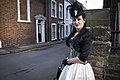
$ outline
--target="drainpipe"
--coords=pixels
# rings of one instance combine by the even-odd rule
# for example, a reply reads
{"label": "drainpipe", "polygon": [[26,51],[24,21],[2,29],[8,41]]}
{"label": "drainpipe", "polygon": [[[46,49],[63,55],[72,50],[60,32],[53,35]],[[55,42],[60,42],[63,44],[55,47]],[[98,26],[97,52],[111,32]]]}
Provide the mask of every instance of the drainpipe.
{"label": "drainpipe", "polygon": [[45,0],[45,15],[47,19],[46,20],[46,28],[45,29],[46,33],[45,37],[46,35],[46,42],[49,42],[50,40],[49,36],[50,38],[50,32],[49,25],[50,27],[49,23],[50,24],[49,20],[50,22],[49,18],[50,20],[49,16],[50,12],[49,13],[50,5],[49,0]]}

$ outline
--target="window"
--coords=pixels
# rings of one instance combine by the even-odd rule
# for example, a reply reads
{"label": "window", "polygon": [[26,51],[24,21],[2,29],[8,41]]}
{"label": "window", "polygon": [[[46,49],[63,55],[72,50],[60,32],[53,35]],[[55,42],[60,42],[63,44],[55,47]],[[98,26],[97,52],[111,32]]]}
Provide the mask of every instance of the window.
{"label": "window", "polygon": [[72,32],[73,28],[73,26],[70,26],[70,32]]}
{"label": "window", "polygon": [[59,18],[63,19],[63,6],[60,2],[59,7]]}
{"label": "window", "polygon": [[68,35],[68,26],[66,26],[66,35]]}
{"label": "window", "polygon": [[66,9],[66,19],[68,19],[68,16],[69,12],[67,11],[69,11],[67,7]]}
{"label": "window", "polygon": [[53,0],[51,2],[51,17],[56,17],[56,11],[57,13],[56,6],[56,2],[57,1]]}
{"label": "window", "polygon": [[59,25],[59,39],[62,39],[64,37],[64,33],[63,35],[64,31],[64,26],[63,25]]}
{"label": "window", "polygon": [[30,0],[17,0],[18,12],[18,22],[31,22],[30,17]]}
{"label": "window", "polygon": [[52,40],[58,39],[57,38],[57,34],[56,36],[57,33],[56,26],[57,28],[56,23],[52,23],[51,26],[51,30]]}

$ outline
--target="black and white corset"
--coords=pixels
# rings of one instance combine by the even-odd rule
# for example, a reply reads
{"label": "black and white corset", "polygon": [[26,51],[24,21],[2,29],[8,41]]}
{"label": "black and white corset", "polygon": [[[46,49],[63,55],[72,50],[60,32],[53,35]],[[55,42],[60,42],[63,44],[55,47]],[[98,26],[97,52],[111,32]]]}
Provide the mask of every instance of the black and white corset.
{"label": "black and white corset", "polygon": [[68,57],[69,58],[77,57],[79,54],[79,52],[74,49],[73,46],[73,39],[71,39],[69,40],[70,48],[70,53]]}

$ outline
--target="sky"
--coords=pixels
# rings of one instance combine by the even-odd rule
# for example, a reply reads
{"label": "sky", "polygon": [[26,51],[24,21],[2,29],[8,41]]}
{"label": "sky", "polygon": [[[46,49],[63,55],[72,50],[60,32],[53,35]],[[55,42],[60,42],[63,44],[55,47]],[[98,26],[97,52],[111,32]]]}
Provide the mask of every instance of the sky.
{"label": "sky", "polygon": [[[87,9],[102,9],[103,7],[103,0],[76,0],[82,3],[86,8]],[[84,3],[87,1],[87,4]]]}

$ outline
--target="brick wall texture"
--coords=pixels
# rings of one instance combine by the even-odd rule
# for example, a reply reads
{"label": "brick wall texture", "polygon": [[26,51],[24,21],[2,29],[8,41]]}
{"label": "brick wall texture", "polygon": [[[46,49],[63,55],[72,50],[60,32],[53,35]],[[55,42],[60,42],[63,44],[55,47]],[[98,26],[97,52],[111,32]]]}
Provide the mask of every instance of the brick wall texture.
{"label": "brick wall texture", "polygon": [[[30,0],[30,4],[31,2],[30,6],[31,10],[30,12],[31,23],[21,22],[17,22],[18,16],[17,4],[17,0],[0,0],[0,40],[1,40],[3,45],[1,46],[4,47],[16,47],[20,46],[25,45],[36,43],[36,39],[34,38],[36,38],[35,33],[36,35],[35,30],[35,20],[34,16],[40,14],[42,14],[43,16],[44,12],[44,8],[43,3],[44,5],[44,0],[37,0],[33,1],[35,0]],[[20,16],[24,15],[23,16],[27,14],[23,14]],[[23,1],[25,0],[21,0],[19,1]],[[24,8],[23,6],[22,8]]]}
{"label": "brick wall texture", "polygon": [[106,80],[108,79],[105,79],[106,73],[106,66],[108,66],[108,59],[110,51],[111,44],[109,39],[110,37],[110,33],[107,33],[111,30],[110,29],[109,30],[110,26],[96,26],[93,28],[92,29],[91,33],[92,31],[92,35],[94,42],[93,40],[92,46],[89,57],[88,56],[88,60],[91,64],[93,68],[95,75],[96,80]]}
{"label": "brick wall texture", "polygon": [[89,55],[88,60],[91,64],[93,68],[95,75],[96,80],[104,80],[105,74],[105,66],[107,66],[107,62],[109,54],[110,44],[109,42],[95,41],[94,41],[92,45],[92,47],[90,53],[90,57]]}

